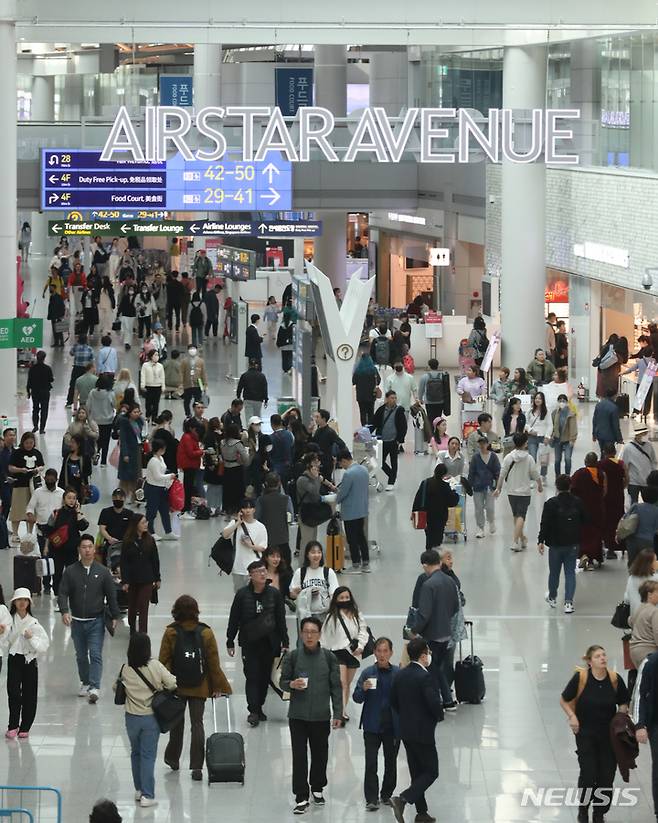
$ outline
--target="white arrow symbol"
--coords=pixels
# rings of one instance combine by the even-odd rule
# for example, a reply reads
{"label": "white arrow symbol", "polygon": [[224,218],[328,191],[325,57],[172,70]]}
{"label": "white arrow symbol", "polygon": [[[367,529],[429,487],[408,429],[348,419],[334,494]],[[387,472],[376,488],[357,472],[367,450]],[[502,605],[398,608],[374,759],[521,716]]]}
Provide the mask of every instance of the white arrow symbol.
{"label": "white arrow symbol", "polygon": [[59,199],[59,195],[55,194],[50,194],[48,200],[49,204],[57,202]]}
{"label": "white arrow symbol", "polygon": [[54,224],[51,230],[56,233],[59,233],[62,227],[58,224]]}
{"label": "white arrow symbol", "polygon": [[263,199],[269,199],[269,205],[272,206],[276,203],[281,199],[281,195],[277,191],[270,187],[269,192],[270,190],[270,195],[264,194],[262,195]]}
{"label": "white arrow symbol", "polygon": [[265,223],[261,223],[258,227],[260,233],[263,234],[267,230],[267,226]]}
{"label": "white arrow symbol", "polygon": [[194,223],[190,226],[190,230],[192,234],[195,234],[199,229],[198,225]]}
{"label": "white arrow symbol", "polygon": [[56,165],[54,164],[59,164],[59,157],[55,155],[51,155],[49,161],[48,161],[51,166]]}
{"label": "white arrow symbol", "polygon": [[58,180],[58,179],[59,178],[54,175],[50,175],[48,179],[50,183],[54,185]]}
{"label": "white arrow symbol", "polygon": [[271,187],[273,179],[272,174],[280,175],[280,171],[277,166],[270,162],[262,169],[261,173],[268,176],[268,182]]}
{"label": "white arrow symbol", "polygon": [[124,223],[123,225],[122,223],[121,230],[124,235],[125,234],[131,229],[131,226],[129,225]]}

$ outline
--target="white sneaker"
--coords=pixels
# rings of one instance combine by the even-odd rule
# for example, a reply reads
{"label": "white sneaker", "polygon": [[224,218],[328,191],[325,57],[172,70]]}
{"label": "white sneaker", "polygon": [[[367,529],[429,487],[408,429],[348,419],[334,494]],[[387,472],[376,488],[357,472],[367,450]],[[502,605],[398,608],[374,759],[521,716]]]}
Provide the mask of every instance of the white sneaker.
{"label": "white sneaker", "polygon": [[88,694],[88,702],[93,705],[98,702],[99,696],[99,690],[95,688],[90,688]]}
{"label": "white sneaker", "polygon": [[142,796],[139,802],[141,808],[149,807],[153,807],[158,805],[158,801],[153,798],[149,798]]}
{"label": "white sneaker", "polygon": [[80,683],[78,695],[78,697],[85,698],[87,698],[89,694],[89,686],[86,684]]}
{"label": "white sneaker", "polygon": [[549,597],[548,592],[545,596],[545,600],[551,608],[556,608],[557,602],[556,604],[556,599],[552,598]]}
{"label": "white sneaker", "polygon": [[491,522],[489,525],[489,530],[492,535],[496,533],[496,527],[495,522]]}
{"label": "white sneaker", "polygon": [[484,532],[482,529],[478,529],[475,536],[479,539],[482,538],[484,538]]}
{"label": "white sneaker", "polygon": [[574,613],[575,609],[574,608],[573,602],[569,601],[566,601],[564,605],[564,613],[566,614],[570,614]]}
{"label": "white sneaker", "polygon": [[394,485],[392,484],[388,484],[385,489],[386,491],[390,491],[394,490]]}
{"label": "white sneaker", "polygon": [[163,539],[162,536],[155,533],[154,532],[151,536],[156,542],[161,540]]}
{"label": "white sneaker", "polygon": [[140,802],[142,795],[141,791],[135,791],[134,798],[136,802]]}
{"label": "white sneaker", "polygon": [[180,515],[180,519],[183,520],[194,520],[196,519],[193,513],[188,511]]}
{"label": "white sneaker", "polygon": [[160,540],[165,541],[176,541],[179,539],[177,535],[176,536],[173,532],[169,532],[159,538]]}

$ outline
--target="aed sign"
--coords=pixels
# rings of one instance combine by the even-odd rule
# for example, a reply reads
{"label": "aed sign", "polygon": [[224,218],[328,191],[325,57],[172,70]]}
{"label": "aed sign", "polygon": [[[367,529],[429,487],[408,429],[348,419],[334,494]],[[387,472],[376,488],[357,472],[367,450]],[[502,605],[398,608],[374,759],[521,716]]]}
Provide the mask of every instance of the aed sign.
{"label": "aed sign", "polygon": [[[333,145],[335,117],[326,107],[299,106],[293,121],[287,124],[279,107],[257,106],[212,106],[201,108],[194,117],[188,106],[145,106],[143,143],[127,107],[120,108],[99,158],[104,162],[130,157],[133,163],[164,163],[170,154],[177,151],[185,162],[212,162],[223,158],[229,150],[223,126],[241,134],[241,162],[264,161],[270,152],[280,152],[288,162],[301,163],[311,160],[311,150],[318,151],[329,161],[351,163],[362,157],[381,163],[400,163],[406,151],[417,154],[421,163],[469,163],[488,159],[493,162],[533,163],[538,161],[560,165],[576,165],[580,159],[563,143],[574,138],[568,121],[581,119],[580,109],[535,109],[520,121],[512,109],[489,109],[486,117],[471,109],[443,108],[409,108],[401,118],[389,119],[383,107],[366,107],[354,123],[347,122],[349,144],[339,152]],[[336,140],[343,147],[346,140],[345,130],[342,126]],[[236,159],[231,145],[231,159]],[[193,150],[191,146],[204,145]]]}

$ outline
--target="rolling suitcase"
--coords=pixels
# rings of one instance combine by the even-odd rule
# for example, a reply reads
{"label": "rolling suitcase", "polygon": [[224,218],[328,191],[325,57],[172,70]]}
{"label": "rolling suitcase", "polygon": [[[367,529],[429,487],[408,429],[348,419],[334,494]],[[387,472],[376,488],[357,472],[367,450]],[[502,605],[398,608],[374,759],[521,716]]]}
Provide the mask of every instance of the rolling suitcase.
{"label": "rolling suitcase", "polygon": [[33,556],[28,556],[16,555],[14,558],[13,572],[14,584],[14,589],[22,587],[28,588],[31,594],[41,594],[41,580],[37,574],[37,558]]}
{"label": "rolling suitcase", "polygon": [[457,702],[477,704],[481,703],[485,696],[486,690],[483,672],[483,665],[481,659],[474,654],[473,643],[473,621],[464,621],[465,625],[470,627],[471,649],[471,654],[462,660],[461,641],[459,645],[459,660],[455,665],[455,687]]}
{"label": "rolling suitcase", "polygon": [[345,565],[345,560],[344,539],[341,530],[339,517],[334,515],[329,520],[327,526],[327,537],[325,557],[325,563],[327,567],[332,569],[337,572],[342,571]]}
{"label": "rolling suitcase", "polygon": [[206,764],[208,771],[208,783],[221,782],[237,782],[244,785],[245,767],[245,756],[244,741],[242,735],[236,732],[231,732],[230,710],[228,697],[226,697],[228,732],[222,734],[217,730],[216,707],[216,701],[212,698],[212,705],[214,728],[214,733],[206,739]]}

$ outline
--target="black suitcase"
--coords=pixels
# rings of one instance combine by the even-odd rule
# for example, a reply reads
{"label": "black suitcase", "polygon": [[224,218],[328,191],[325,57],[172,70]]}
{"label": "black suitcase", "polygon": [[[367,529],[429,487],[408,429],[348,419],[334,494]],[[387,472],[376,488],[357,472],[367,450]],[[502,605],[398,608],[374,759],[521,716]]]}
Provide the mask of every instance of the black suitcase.
{"label": "black suitcase", "polygon": [[484,699],[486,692],[483,670],[483,664],[480,658],[474,654],[473,643],[473,621],[465,621],[465,626],[470,626],[471,654],[462,660],[461,641],[459,645],[459,660],[455,665],[455,689],[457,701],[463,703],[479,704]]}
{"label": "black suitcase", "polygon": [[620,418],[628,417],[630,413],[630,400],[628,394],[623,393],[618,395],[615,400],[619,413]]}
{"label": "black suitcase", "polygon": [[230,710],[228,698],[226,698],[228,727],[228,732],[224,733],[217,732],[216,707],[216,700],[212,699],[212,704],[214,727],[214,733],[206,739],[206,764],[208,771],[208,783],[221,782],[237,782],[244,785],[245,767],[245,755],[244,740],[241,734],[231,731]]}
{"label": "black suitcase", "polygon": [[23,587],[29,589],[31,594],[41,594],[41,579],[37,576],[36,567],[37,557],[17,555],[14,558],[13,574],[14,582],[14,589]]}

